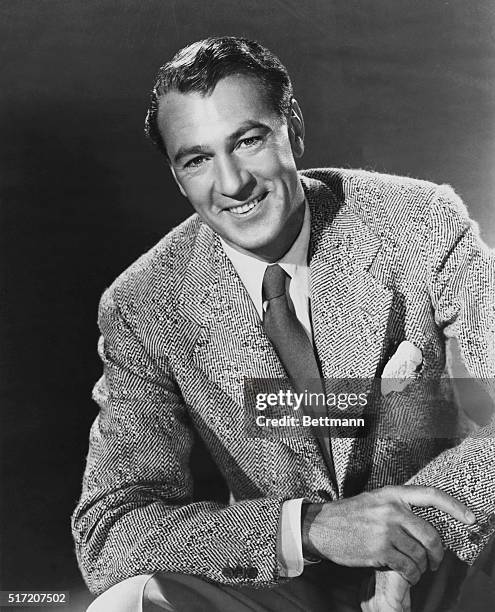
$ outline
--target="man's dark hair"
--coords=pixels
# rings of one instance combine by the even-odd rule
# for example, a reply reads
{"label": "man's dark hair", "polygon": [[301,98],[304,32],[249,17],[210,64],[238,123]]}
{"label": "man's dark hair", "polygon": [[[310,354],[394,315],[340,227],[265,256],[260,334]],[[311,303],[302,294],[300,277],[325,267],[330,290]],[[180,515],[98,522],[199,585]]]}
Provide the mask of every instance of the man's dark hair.
{"label": "man's dark hair", "polygon": [[145,133],[161,152],[167,156],[165,145],[157,124],[158,106],[159,98],[170,91],[177,91],[181,93],[198,92],[204,95],[210,94],[220,80],[230,75],[241,74],[254,76],[263,84],[268,101],[276,113],[281,117],[287,116],[290,110],[293,92],[291,80],[285,67],[273,53],[255,41],[238,37],[211,37],[191,44],[178,51],[174,57],[160,68],[152,92],[145,124]]}

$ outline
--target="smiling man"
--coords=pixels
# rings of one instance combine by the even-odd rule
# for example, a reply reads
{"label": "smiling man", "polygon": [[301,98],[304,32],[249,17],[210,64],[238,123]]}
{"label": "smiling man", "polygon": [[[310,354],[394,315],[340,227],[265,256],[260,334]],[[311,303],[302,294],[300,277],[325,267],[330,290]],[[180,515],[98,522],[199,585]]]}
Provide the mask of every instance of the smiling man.
{"label": "smiling man", "polygon": [[[413,362],[412,376],[438,380],[445,370],[445,336],[456,334],[468,368],[475,377],[495,376],[495,266],[493,254],[483,245],[461,201],[448,186],[360,171],[323,169],[297,172],[296,161],[304,153],[304,121],[286,69],[272,53],[253,41],[225,36],[197,42],[182,50],[159,71],[146,122],[147,134],[166,157],[177,185],[196,212],[121,275],[102,296],[99,317],[104,374],[93,390],[101,412],[93,425],[82,496],[72,520],[79,564],[90,589],[98,595],[93,610],[212,610],[401,611],[416,610],[453,597],[452,583],[459,585],[468,565],[474,562],[495,530],[494,447],[491,426],[453,446],[452,436],[331,438],[314,431],[309,437],[269,438],[249,436],[245,428],[245,379],[289,379],[296,391],[321,378],[377,378]],[[230,492],[230,500],[196,499],[190,458],[194,435],[200,438]],[[414,404],[407,406],[416,426],[439,431],[436,411]]]}

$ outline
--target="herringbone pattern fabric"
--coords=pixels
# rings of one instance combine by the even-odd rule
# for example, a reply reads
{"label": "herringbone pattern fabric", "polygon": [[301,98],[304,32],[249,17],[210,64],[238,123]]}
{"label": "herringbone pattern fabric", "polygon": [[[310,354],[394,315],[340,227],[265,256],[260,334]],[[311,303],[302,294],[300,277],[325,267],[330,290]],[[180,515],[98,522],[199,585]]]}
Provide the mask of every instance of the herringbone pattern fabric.
{"label": "herringbone pattern fabric", "polygon": [[[92,427],[82,495],[73,517],[73,531],[80,568],[92,592],[99,593],[128,576],[161,570],[195,574],[216,582],[268,585],[278,581],[276,535],[283,500],[302,496],[317,502],[371,488],[408,481],[441,487],[467,503],[478,517],[478,524],[470,529],[436,511],[418,510],[438,528],[444,542],[462,559],[472,563],[495,527],[490,518],[495,509],[494,432],[488,427],[454,447],[445,439],[333,439],[337,486],[332,483],[315,440],[310,438],[260,439],[246,437],[243,392],[245,378],[285,378],[285,372],[240,281],[214,233],[194,214],[124,272],[103,295],[99,311],[100,339],[99,350],[105,369],[92,394],[101,410]],[[312,319],[315,343],[324,377],[379,377],[392,348],[406,339],[423,353],[422,377],[439,377],[445,369],[445,334],[456,334],[469,372],[478,377],[495,378],[495,266],[493,253],[483,245],[460,200],[448,186],[360,171],[319,169],[301,173],[311,212],[310,270]],[[188,466],[193,429],[201,436],[237,501],[228,507],[214,502],[191,503],[193,484]],[[437,419],[434,407],[413,404],[407,408],[414,423],[426,427]],[[224,567],[237,565],[257,568],[256,577],[243,579],[225,575]]]}

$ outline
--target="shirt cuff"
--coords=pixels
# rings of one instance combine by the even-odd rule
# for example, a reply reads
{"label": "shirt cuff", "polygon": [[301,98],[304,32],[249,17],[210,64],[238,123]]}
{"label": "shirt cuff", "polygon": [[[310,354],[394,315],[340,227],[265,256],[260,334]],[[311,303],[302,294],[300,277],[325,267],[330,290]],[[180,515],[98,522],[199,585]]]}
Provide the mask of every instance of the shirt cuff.
{"label": "shirt cuff", "polygon": [[305,498],[286,500],[282,506],[277,537],[277,546],[279,573],[281,577],[292,578],[302,574],[304,567],[304,561],[302,551],[301,524],[301,506]]}

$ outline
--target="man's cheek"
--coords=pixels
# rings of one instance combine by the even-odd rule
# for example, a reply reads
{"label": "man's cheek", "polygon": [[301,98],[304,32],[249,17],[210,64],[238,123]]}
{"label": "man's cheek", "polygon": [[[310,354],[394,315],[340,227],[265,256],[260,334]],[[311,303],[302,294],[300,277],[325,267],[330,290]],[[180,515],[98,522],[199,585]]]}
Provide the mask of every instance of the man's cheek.
{"label": "man's cheek", "polygon": [[212,206],[213,199],[210,190],[197,183],[193,185],[189,183],[185,189],[187,198],[193,207],[200,216],[203,216],[208,213]]}
{"label": "man's cheek", "polygon": [[263,149],[260,153],[251,159],[249,165],[253,173],[255,173],[262,177],[269,178],[273,175],[278,174],[285,164],[285,156],[281,154],[277,147],[273,146],[273,147]]}

